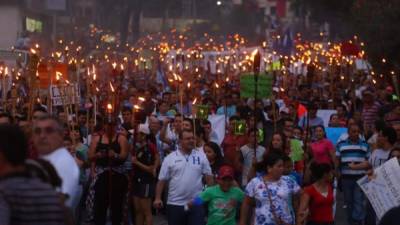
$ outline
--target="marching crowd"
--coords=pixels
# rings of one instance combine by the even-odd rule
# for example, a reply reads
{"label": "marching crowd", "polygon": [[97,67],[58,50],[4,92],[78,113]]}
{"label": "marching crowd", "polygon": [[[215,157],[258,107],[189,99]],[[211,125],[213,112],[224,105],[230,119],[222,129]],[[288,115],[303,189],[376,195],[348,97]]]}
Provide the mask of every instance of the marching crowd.
{"label": "marching crowd", "polygon": [[[241,97],[239,79],[233,76],[218,90],[204,77],[191,80],[193,87],[181,94],[157,84],[153,76],[136,83],[127,76],[121,81],[119,94],[120,106],[114,114],[109,114],[104,106],[95,114],[81,103],[74,114],[67,113],[63,107],[54,107],[54,111],[39,103],[35,103],[30,116],[29,111],[10,112],[3,108],[0,118],[0,224],[88,224],[103,225],[110,221],[114,224],[154,225],[154,214],[165,215],[169,225],[232,225],[236,224],[245,225],[330,225],[335,224],[336,201],[339,194],[343,193],[348,225],[395,224],[396,208],[378,221],[373,208],[356,182],[365,175],[374,180],[374,170],[392,157],[400,158],[400,105],[393,83],[384,80],[377,85],[367,74],[361,74],[353,81],[335,74],[334,84],[328,74],[310,72],[306,75],[274,76],[272,98],[254,99]],[[326,127],[348,128],[335,142],[326,137]],[[335,110],[327,126],[317,113],[321,109]],[[193,101],[198,101],[207,110],[202,116]],[[223,123],[213,124],[212,116],[223,116]],[[285,89],[281,87],[282,79],[287,79]]]}

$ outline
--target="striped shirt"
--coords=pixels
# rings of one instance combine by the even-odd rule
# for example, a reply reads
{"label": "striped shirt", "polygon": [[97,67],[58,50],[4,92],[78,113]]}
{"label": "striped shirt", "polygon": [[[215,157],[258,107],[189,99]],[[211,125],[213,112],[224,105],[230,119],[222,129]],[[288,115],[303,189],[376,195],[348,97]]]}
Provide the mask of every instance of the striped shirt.
{"label": "striped shirt", "polygon": [[372,105],[368,106],[366,104],[363,108],[362,114],[362,118],[364,122],[364,126],[371,128],[372,128],[375,122],[378,118],[378,113],[381,106],[381,105],[379,102],[375,101]]}
{"label": "striped shirt", "polygon": [[340,167],[342,175],[359,176],[365,175],[366,170],[354,170],[349,168],[349,163],[353,162],[356,163],[360,163],[368,160],[371,154],[370,148],[368,144],[365,140],[360,139],[355,143],[348,138],[339,142],[336,147],[336,154],[340,159]]}
{"label": "striped shirt", "polygon": [[25,176],[14,176],[3,177],[0,181],[0,225],[58,225],[65,224],[64,218],[64,210],[62,206],[60,197],[49,184],[43,182],[37,178],[33,178]]}

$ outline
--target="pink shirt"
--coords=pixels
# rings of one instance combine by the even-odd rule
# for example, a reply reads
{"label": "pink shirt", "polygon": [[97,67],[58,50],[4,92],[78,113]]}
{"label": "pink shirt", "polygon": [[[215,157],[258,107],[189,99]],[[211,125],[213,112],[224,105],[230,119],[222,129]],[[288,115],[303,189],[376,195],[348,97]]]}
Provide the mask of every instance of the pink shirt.
{"label": "pink shirt", "polygon": [[314,159],[316,163],[325,163],[332,164],[330,156],[330,152],[334,151],[334,146],[331,141],[325,138],[324,139],[317,141],[311,144],[311,149]]}

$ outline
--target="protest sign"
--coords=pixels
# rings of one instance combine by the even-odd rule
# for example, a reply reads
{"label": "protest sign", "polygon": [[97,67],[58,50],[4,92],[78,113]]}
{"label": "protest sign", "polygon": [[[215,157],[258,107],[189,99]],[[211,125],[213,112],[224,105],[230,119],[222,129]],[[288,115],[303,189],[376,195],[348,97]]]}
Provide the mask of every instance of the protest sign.
{"label": "protest sign", "polygon": [[57,77],[56,74],[57,74],[61,75],[63,80],[69,80],[68,71],[68,65],[64,63],[55,63],[53,66],[53,72],[54,70],[52,77],[51,75],[52,82],[56,82],[55,78]]}
{"label": "protest sign", "polygon": [[339,127],[326,127],[325,130],[326,135],[329,140],[334,144],[336,144],[342,134],[347,133],[347,128]]}
{"label": "protest sign", "polygon": [[225,116],[223,115],[210,115],[208,118],[208,119],[212,125],[212,130],[216,132],[218,140],[217,139],[217,143],[219,146],[222,142],[224,138],[225,134]]}
{"label": "protest sign", "polygon": [[40,63],[38,66],[37,70],[38,72],[40,83],[40,88],[43,89],[47,89],[50,85],[50,78],[47,64],[43,63]]}
{"label": "protest sign", "polygon": [[290,142],[290,146],[291,150],[290,157],[291,158],[293,162],[297,162],[303,159],[304,152],[303,149],[303,145],[302,141],[295,139],[291,139]]}
{"label": "protest sign", "polygon": [[334,114],[338,112],[335,110],[326,110],[322,109],[324,110],[318,110],[317,112],[317,116],[321,118],[322,119],[324,123],[324,127],[328,127],[329,125],[330,117],[333,113]]}
{"label": "protest sign", "polygon": [[264,141],[264,137],[265,135],[264,130],[263,128],[259,128],[257,131],[257,140],[259,143]]}
{"label": "protest sign", "polygon": [[209,112],[209,107],[206,105],[197,105],[196,108],[197,109],[196,113],[196,117],[197,119],[201,119],[203,120],[208,118]]}
{"label": "protest sign", "polygon": [[[241,76],[240,81],[240,94],[242,98],[250,98],[254,97],[255,91],[255,76],[252,74],[246,74]],[[259,76],[258,74],[258,86],[257,97],[262,98],[267,98],[271,96],[272,90],[272,83],[273,81],[272,76],[264,74],[260,74]]]}
{"label": "protest sign", "polygon": [[79,86],[76,84],[73,84],[69,85],[61,85],[59,86],[55,85],[51,85],[50,88],[50,94],[53,106],[59,106],[64,105],[75,104],[79,103],[80,99],[80,95]]}
{"label": "protest sign", "polygon": [[384,214],[389,210],[394,207],[400,205],[400,166],[397,158],[393,158],[381,166],[374,170],[374,178],[370,179],[366,176],[357,181],[359,185],[369,200],[376,213],[378,219],[381,219]]}
{"label": "protest sign", "polygon": [[246,131],[246,122],[243,120],[239,120],[241,121],[235,121],[234,124],[234,134],[237,135],[244,135]]}

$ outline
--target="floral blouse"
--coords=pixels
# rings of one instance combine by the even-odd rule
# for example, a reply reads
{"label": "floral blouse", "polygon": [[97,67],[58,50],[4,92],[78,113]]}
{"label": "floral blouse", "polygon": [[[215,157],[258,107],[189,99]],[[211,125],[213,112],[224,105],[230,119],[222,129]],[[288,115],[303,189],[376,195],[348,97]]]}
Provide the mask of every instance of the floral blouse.
{"label": "floral blouse", "polygon": [[[276,225],[276,221],[273,214],[273,208],[276,215],[284,222],[288,224],[295,224],[294,212],[291,204],[292,200],[292,196],[300,191],[300,187],[294,180],[287,176],[282,176],[279,181],[273,182],[268,182],[266,186],[263,177],[256,177],[251,180],[248,184],[245,191],[247,196],[255,199],[256,206],[255,211],[255,220],[254,225]],[[275,206],[271,207],[270,201],[270,197],[274,205]]]}

